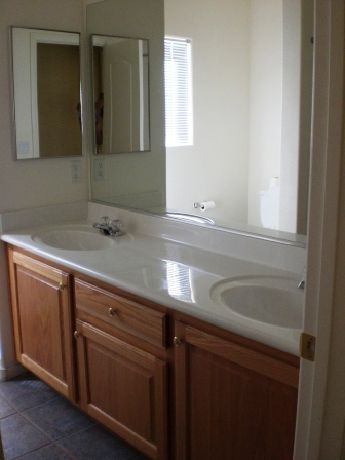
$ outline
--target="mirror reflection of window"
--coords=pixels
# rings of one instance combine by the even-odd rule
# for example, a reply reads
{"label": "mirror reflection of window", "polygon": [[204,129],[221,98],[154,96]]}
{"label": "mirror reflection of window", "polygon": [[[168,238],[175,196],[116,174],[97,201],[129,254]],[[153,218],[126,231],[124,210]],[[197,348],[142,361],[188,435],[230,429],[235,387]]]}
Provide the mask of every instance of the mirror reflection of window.
{"label": "mirror reflection of window", "polygon": [[193,118],[192,95],[192,74],[191,41],[183,38],[170,37],[166,37],[164,41],[164,61],[165,83],[165,119],[166,141],[166,147],[175,147],[193,145]]}
{"label": "mirror reflection of window", "polygon": [[166,261],[166,276],[168,293],[172,297],[185,302],[195,303],[192,280],[191,269],[188,267],[178,263],[171,261]]}
{"label": "mirror reflection of window", "polygon": [[79,34],[33,29],[18,28],[14,27],[12,33],[13,76],[17,159],[39,158],[82,155],[81,135],[80,70]]}

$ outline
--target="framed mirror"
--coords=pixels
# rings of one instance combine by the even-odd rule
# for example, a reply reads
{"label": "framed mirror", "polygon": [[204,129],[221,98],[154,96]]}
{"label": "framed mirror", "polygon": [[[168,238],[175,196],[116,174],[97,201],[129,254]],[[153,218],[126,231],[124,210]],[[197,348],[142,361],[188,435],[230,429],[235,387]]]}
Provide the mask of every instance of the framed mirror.
{"label": "framed mirror", "polygon": [[109,36],[92,35],[91,39],[92,47],[92,70],[94,113],[94,141],[96,154],[109,154],[150,151],[149,95],[149,40]]}
{"label": "framed mirror", "polygon": [[61,157],[69,157],[82,155],[82,125],[80,91],[80,38],[79,33],[75,33],[38,29],[11,27],[12,49],[14,118],[16,145],[16,160]]}

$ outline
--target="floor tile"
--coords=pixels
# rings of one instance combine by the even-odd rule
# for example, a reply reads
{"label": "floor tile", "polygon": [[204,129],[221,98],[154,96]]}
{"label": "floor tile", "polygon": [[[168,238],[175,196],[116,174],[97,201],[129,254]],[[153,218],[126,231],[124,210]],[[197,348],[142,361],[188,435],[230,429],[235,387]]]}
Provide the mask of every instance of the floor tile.
{"label": "floor tile", "polygon": [[0,419],[1,419],[8,416],[13,414],[16,412],[14,408],[8,405],[6,401],[2,398],[0,396]]}
{"label": "floor tile", "polygon": [[55,440],[87,428],[94,423],[85,415],[62,397],[58,396],[52,400],[37,407],[35,407],[23,412],[23,415],[45,432],[50,437]]}
{"label": "floor tile", "polygon": [[23,417],[19,414],[15,414],[3,419],[2,419],[0,423],[3,447],[6,460],[9,460],[24,454],[48,444],[50,441],[42,432],[37,429]]}
{"label": "floor tile", "polygon": [[21,411],[38,405],[50,400],[58,395],[54,390],[50,389],[47,385],[30,374],[24,374],[24,375],[12,380],[6,381],[0,383],[0,395],[13,406],[16,410]]}
{"label": "floor tile", "polygon": [[62,446],[78,460],[145,460],[147,458],[125,443],[117,437],[112,435],[108,431],[97,425],[96,425],[88,429],[65,438],[62,439],[57,443]]}
{"label": "floor tile", "polygon": [[70,460],[72,457],[69,455],[59,447],[52,444],[41,448],[18,458],[18,460]]}

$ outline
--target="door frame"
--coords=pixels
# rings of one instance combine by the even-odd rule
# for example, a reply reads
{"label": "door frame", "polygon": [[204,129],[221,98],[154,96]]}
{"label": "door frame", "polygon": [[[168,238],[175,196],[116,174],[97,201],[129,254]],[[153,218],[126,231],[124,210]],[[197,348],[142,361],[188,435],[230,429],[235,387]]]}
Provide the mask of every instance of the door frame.
{"label": "door frame", "polygon": [[[316,337],[315,362],[301,359],[300,385],[294,460],[318,460],[331,444],[338,450],[339,455],[326,458],[340,458],[343,434],[339,427],[332,440],[323,436],[327,400],[328,372],[330,348],[332,337],[338,325],[332,322],[334,302],[338,236],[338,222],[341,212],[339,201],[342,153],[343,118],[344,62],[344,7],[343,0],[315,0],[314,9],[314,44],[314,71],[311,149],[311,162],[307,254],[307,270],[306,301],[304,323],[304,331]],[[345,421],[345,404],[339,404],[337,409],[339,418]]]}

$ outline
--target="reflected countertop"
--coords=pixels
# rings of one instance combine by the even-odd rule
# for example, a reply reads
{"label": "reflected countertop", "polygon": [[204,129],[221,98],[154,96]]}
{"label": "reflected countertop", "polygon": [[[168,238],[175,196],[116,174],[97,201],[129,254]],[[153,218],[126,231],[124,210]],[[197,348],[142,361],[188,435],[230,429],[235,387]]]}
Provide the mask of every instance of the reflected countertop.
{"label": "reflected countertop", "polygon": [[[95,251],[65,250],[49,246],[32,238],[37,232],[51,229],[53,227],[41,227],[7,233],[1,236],[2,240],[27,250],[35,254],[79,272],[155,302],[203,320],[230,331],[295,355],[299,355],[299,342],[301,330],[285,328],[244,317],[233,312],[226,306],[216,302],[210,297],[210,292],[215,283],[231,277],[250,276],[279,276],[298,279],[298,275],[266,266],[215,253],[166,239],[138,233],[116,238],[111,247]],[[54,230],[60,227],[54,225]]]}

